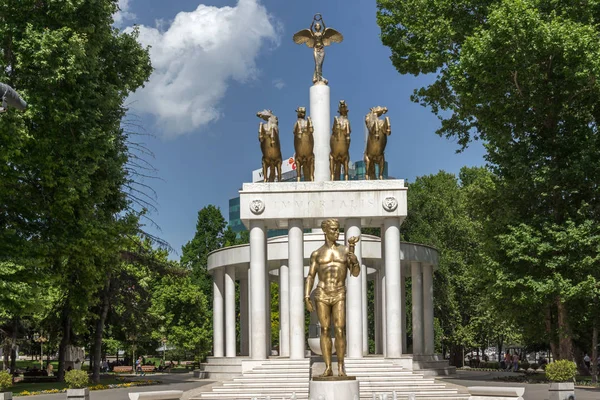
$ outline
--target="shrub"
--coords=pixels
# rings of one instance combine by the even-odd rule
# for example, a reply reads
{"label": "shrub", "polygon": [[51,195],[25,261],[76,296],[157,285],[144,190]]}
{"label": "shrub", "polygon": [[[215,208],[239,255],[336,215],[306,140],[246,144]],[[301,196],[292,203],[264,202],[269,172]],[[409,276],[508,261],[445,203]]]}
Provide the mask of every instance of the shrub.
{"label": "shrub", "polygon": [[68,387],[72,389],[79,388],[83,388],[87,386],[89,382],[89,378],[87,372],[80,370],[76,370],[74,369],[65,373],[65,383],[67,383]]}
{"label": "shrub", "polygon": [[4,392],[7,389],[12,386],[12,378],[11,374],[6,371],[0,371],[0,392]]}
{"label": "shrub", "polygon": [[566,382],[573,381],[577,373],[577,368],[575,363],[571,361],[567,360],[558,360],[551,363],[546,366],[545,373],[548,380],[555,382]]}

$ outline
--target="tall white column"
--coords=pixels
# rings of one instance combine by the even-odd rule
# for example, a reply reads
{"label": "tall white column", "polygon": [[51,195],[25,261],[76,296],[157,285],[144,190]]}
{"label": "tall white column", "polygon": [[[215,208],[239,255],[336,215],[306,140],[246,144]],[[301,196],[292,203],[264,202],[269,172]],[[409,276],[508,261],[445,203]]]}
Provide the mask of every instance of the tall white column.
{"label": "tall white column", "polygon": [[382,327],[381,336],[382,350],[382,354],[387,358],[387,327],[386,322],[387,322],[386,299],[386,291],[385,268],[385,224],[382,224],[380,228],[381,244],[381,259],[380,276],[381,288],[380,292]]}
{"label": "tall white column", "polygon": [[[346,313],[347,327],[346,325],[347,339],[347,354],[349,358],[363,358],[363,351],[362,306],[362,277],[354,277],[349,275],[348,280],[346,302],[347,308]],[[346,220],[345,232],[346,246],[349,238],[356,236],[360,237],[361,231],[359,218],[350,218]],[[362,240],[356,244],[355,253],[358,259],[359,265],[362,265],[362,252],[361,248]]]}
{"label": "tall white column", "polygon": [[248,341],[249,345],[248,352],[248,356],[252,359],[252,341],[253,343],[252,332],[253,332],[252,327],[252,285],[251,271],[252,270],[248,269],[248,311],[249,315],[248,324]]}
{"label": "tall white column", "polygon": [[290,343],[290,359],[304,359],[305,355],[305,332],[304,328],[305,324],[304,289],[304,253],[303,255],[304,243],[302,221],[299,219],[293,219],[289,221],[288,244],[289,285]]}
{"label": "tall white column", "polygon": [[402,353],[402,347],[401,326],[400,319],[401,315],[400,292],[401,275],[400,264],[400,222],[398,218],[386,218],[384,222],[385,254],[386,304],[386,346],[387,348],[386,357],[391,358],[399,358]]}
{"label": "tall white column", "polygon": [[411,262],[412,298],[412,321],[413,343],[413,355],[423,355],[423,286],[421,266],[419,262]]}
{"label": "tall white column", "polygon": [[424,354],[427,355],[432,355],[435,353],[434,342],[434,323],[433,300],[433,266],[430,264],[422,264],[423,278],[423,320]]}
{"label": "tall white column", "polygon": [[235,266],[227,266],[225,273],[225,333],[226,340],[225,353],[226,357],[236,357],[236,324],[235,281]]}
{"label": "tall white column", "polygon": [[363,350],[363,356],[367,356],[369,352],[368,339],[368,323],[367,292],[367,284],[368,286],[367,277],[367,266],[363,264],[361,269],[361,273],[362,299],[362,328]]}
{"label": "tall white column", "polygon": [[267,357],[271,356],[272,347],[271,332],[271,293],[270,276],[268,267],[266,271],[265,286],[265,308],[266,312],[265,323],[266,341]]}
{"label": "tall white column", "polygon": [[374,301],[375,305],[374,309],[375,313],[374,317],[375,325],[375,354],[382,354],[383,352],[382,339],[381,335],[382,327],[381,292],[381,278],[379,270],[375,275],[374,286]]}
{"label": "tall white column", "polygon": [[224,352],[224,292],[223,288],[224,282],[224,271],[222,268],[214,269],[213,276],[213,357],[224,357]]}
{"label": "tall white column", "polygon": [[279,346],[280,352],[280,356],[289,357],[289,345],[290,329],[289,319],[290,315],[289,304],[289,269],[287,265],[281,265],[279,272],[279,299],[280,311],[279,315],[280,325]]}
{"label": "tall white column", "polygon": [[251,297],[252,338],[251,345],[251,358],[257,360],[262,360],[267,358],[266,337],[266,322],[265,295],[266,255],[265,247],[266,237],[266,229],[263,221],[250,221],[250,257]]}
{"label": "tall white column", "polygon": [[401,295],[400,299],[401,303],[401,321],[402,343],[402,354],[408,354],[407,345],[408,341],[407,332],[407,327],[406,320],[407,322],[406,309],[406,281],[404,271],[401,271]]}
{"label": "tall white column", "polygon": [[315,182],[330,181],[329,161],[331,128],[330,127],[330,90],[329,86],[322,84],[317,84],[310,87],[310,116],[312,120],[314,128],[313,136],[314,140],[315,170]]}
{"label": "tall white column", "polygon": [[248,281],[247,276],[248,272],[246,268],[246,272],[244,274],[246,279],[241,279],[240,282],[240,354],[245,356],[249,355],[249,329],[248,325],[249,321],[249,307],[248,298],[249,294],[248,289]]}

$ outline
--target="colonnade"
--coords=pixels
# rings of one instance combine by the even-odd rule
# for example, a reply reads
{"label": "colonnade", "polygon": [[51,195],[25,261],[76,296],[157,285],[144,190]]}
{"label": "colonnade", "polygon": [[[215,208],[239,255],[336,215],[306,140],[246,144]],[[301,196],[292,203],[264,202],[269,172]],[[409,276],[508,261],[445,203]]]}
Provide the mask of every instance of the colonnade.
{"label": "colonnade", "polygon": [[[213,356],[218,357],[235,357],[239,354],[261,361],[271,355],[270,318],[270,287],[267,266],[267,231],[264,221],[253,219],[250,223],[249,266],[241,269],[231,266],[213,269]],[[381,227],[381,261],[376,266],[378,271],[370,276],[375,279],[375,352],[387,358],[398,358],[407,353],[405,291],[405,275],[401,266],[400,219],[392,217],[385,219]],[[280,355],[292,359],[305,359],[305,348],[304,271],[305,267],[303,226],[301,219],[290,219],[288,225],[288,260],[282,260],[279,270],[280,326]],[[412,308],[413,356],[434,355],[433,304],[433,265],[406,259],[403,264],[410,263],[410,274],[412,285]],[[347,358],[361,358],[368,354],[367,320],[367,268],[362,261],[361,241],[354,251],[362,266],[360,278],[349,277],[347,287]],[[240,326],[241,332],[240,349],[236,347],[235,280],[240,281]],[[347,238],[361,234],[360,218],[349,218],[343,221]]]}

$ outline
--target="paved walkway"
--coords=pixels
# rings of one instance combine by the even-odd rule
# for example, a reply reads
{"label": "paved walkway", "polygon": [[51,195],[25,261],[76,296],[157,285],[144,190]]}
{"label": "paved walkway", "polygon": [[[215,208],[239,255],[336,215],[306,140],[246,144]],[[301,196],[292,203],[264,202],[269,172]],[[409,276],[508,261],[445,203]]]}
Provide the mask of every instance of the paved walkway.
{"label": "paved walkway", "polygon": [[[530,384],[511,382],[506,382],[494,379],[498,377],[516,376],[521,375],[516,373],[495,371],[490,372],[478,371],[457,371],[457,375],[449,377],[437,378],[440,382],[449,383],[453,385],[459,385],[458,389],[462,392],[466,391],[460,387],[477,386],[504,386],[525,387],[524,400],[545,400],[549,399],[549,384]],[[596,400],[600,399],[600,389],[596,388],[589,388],[575,387],[575,395],[577,400]]]}
{"label": "paved walkway", "polygon": [[[159,374],[147,377],[164,382],[159,385],[131,388],[110,389],[90,392],[90,400],[128,400],[128,393],[167,390],[184,390],[184,395],[181,400],[187,400],[202,392],[209,390],[214,381],[194,379],[192,374]],[[508,386],[525,387],[524,400],[545,400],[549,399],[548,384],[530,384],[506,382],[495,380],[496,377],[516,376],[520,374],[509,372],[458,371],[455,376],[447,377],[438,377],[437,380],[457,388],[462,393],[467,393],[466,386]],[[600,389],[592,388],[578,388],[574,389],[577,400],[600,400]],[[25,396],[17,398],[24,400],[64,400],[66,397],[64,393],[58,394],[30,396]]]}

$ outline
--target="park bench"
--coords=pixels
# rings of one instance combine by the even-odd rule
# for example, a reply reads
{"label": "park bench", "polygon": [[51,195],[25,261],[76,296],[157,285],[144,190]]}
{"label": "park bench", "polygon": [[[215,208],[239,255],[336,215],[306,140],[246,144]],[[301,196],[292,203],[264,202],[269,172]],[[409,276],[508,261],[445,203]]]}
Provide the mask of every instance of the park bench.
{"label": "park bench", "polygon": [[168,391],[143,392],[133,393],[129,393],[129,399],[132,400],[178,400],[183,396],[183,391],[175,390]]}
{"label": "park bench", "polygon": [[154,372],[156,368],[154,365],[142,365],[141,368],[142,368],[142,372],[146,373],[147,372]]}
{"label": "park bench", "polygon": [[133,372],[133,367],[131,366],[117,366],[113,367],[113,372],[118,373],[122,373]]}

